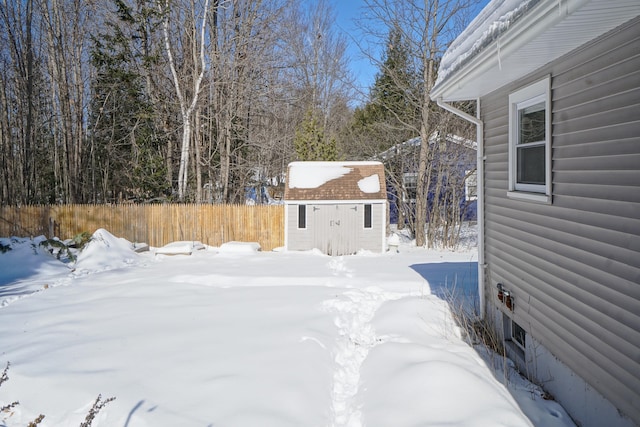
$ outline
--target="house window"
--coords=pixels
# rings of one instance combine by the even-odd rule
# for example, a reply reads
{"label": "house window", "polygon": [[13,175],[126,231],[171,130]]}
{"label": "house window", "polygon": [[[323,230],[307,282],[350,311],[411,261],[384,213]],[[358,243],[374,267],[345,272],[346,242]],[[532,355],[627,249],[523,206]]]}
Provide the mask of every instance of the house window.
{"label": "house window", "polygon": [[514,321],[505,313],[503,313],[503,332],[504,342],[508,355],[520,360],[520,361],[524,361],[525,357],[526,337],[526,332],[519,324]]}
{"label": "house window", "polygon": [[512,326],[511,331],[512,335],[511,337],[512,339],[520,348],[524,349],[526,346],[526,333],[524,329],[518,324],[516,322],[512,321]]}
{"label": "house window", "polygon": [[402,196],[404,201],[415,201],[417,192],[416,193],[417,187],[417,183],[418,173],[403,173],[403,182],[406,193]]}
{"label": "house window", "polygon": [[306,205],[298,205],[298,228],[301,229],[306,229]]}
{"label": "house window", "polygon": [[365,204],[364,207],[364,228],[372,228],[372,205],[370,204]]}
{"label": "house window", "polygon": [[550,202],[551,174],[551,124],[550,79],[547,78],[511,94],[509,100],[509,196],[537,201]]}
{"label": "house window", "polygon": [[465,200],[470,201],[477,200],[477,169],[472,171],[465,171],[465,177],[466,175],[465,184]]}

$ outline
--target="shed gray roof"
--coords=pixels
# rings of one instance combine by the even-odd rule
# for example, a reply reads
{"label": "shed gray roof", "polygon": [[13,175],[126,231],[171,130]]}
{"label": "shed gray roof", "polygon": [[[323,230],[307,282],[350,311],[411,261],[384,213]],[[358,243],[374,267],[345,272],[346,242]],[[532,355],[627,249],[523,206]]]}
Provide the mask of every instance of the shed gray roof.
{"label": "shed gray roof", "polygon": [[287,175],[284,199],[300,201],[386,200],[386,189],[384,167],[382,163],[369,161],[365,162],[351,161],[353,162],[294,162],[289,164]]}

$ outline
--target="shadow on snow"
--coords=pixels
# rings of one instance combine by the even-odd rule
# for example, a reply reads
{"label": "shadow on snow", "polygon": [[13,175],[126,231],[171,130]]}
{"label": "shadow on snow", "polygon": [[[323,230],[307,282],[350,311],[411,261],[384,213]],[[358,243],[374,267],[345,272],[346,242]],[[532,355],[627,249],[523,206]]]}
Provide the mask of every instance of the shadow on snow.
{"label": "shadow on snow", "polygon": [[478,288],[478,263],[469,261],[471,262],[448,262],[436,263],[414,264],[409,267],[422,276],[428,283],[432,294],[448,302],[453,312],[459,312],[462,308],[467,315],[474,316],[479,313]]}

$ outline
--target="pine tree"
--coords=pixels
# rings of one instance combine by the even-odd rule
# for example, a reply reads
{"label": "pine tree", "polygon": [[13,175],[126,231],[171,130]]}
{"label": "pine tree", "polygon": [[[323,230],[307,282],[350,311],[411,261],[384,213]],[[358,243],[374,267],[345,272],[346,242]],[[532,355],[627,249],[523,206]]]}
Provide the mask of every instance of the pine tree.
{"label": "pine tree", "polygon": [[381,72],[377,77],[372,90],[372,101],[381,111],[382,117],[389,122],[397,122],[398,127],[415,128],[419,112],[416,108],[416,97],[420,95],[421,86],[420,81],[412,64],[411,57],[400,29],[397,25],[389,32],[385,57]]}
{"label": "pine tree", "polygon": [[367,140],[374,143],[377,151],[381,151],[412,138],[418,134],[420,114],[417,101],[422,87],[420,82],[419,75],[412,62],[409,50],[403,38],[401,30],[396,24],[389,33],[384,59],[370,91],[370,101],[361,108],[357,108],[354,114],[354,130],[358,133],[366,135]]}
{"label": "pine tree", "polygon": [[334,138],[326,138],[324,130],[319,124],[317,119],[311,110],[306,113],[305,118],[300,127],[296,132],[294,143],[295,150],[299,160],[306,161],[335,161],[339,159],[337,143]]}
{"label": "pine tree", "polygon": [[94,174],[91,179],[95,201],[109,201],[120,197],[146,200],[166,193],[169,189],[165,179],[166,173],[161,148],[163,144],[158,139],[153,120],[154,112],[153,106],[145,94],[144,79],[138,70],[148,59],[141,56],[132,44],[141,38],[139,21],[145,17],[140,16],[121,0],[114,0],[118,14],[117,22],[107,22],[107,31],[92,37],[91,61],[97,71],[92,82],[93,101],[90,119],[91,125],[92,161]]}

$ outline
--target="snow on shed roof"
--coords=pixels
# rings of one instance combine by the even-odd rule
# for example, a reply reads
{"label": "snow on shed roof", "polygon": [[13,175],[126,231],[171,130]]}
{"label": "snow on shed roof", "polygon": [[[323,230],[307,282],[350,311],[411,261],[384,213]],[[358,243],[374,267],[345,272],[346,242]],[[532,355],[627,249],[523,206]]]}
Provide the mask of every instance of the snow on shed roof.
{"label": "snow on shed roof", "polygon": [[478,98],[521,78],[605,33],[640,15],[640,0],[492,0],[458,37],[452,43],[443,56],[436,83],[430,93],[432,99],[442,98],[447,101],[466,100]]}
{"label": "snow on shed roof", "polygon": [[381,162],[369,161],[333,162],[310,161],[289,163],[285,191],[285,200],[375,200],[386,199],[386,193],[384,167]]}

